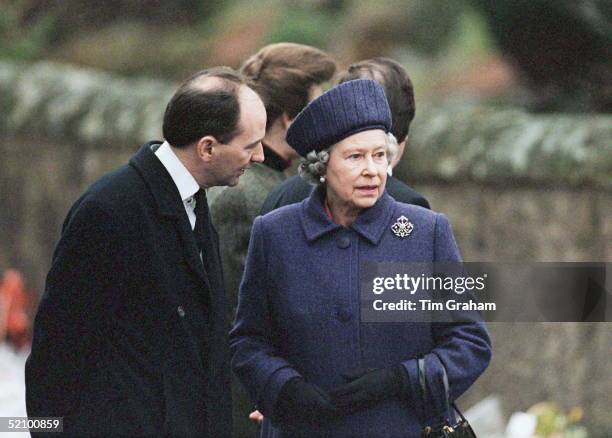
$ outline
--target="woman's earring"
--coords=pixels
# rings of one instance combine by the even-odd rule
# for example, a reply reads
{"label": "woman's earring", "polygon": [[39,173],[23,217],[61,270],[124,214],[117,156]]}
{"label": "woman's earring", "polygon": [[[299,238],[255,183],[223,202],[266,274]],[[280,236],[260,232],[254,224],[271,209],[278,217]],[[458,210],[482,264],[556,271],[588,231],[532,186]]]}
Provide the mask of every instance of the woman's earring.
{"label": "woman's earring", "polygon": [[326,179],[325,176],[321,176],[319,179],[319,180],[321,183],[325,183]]}

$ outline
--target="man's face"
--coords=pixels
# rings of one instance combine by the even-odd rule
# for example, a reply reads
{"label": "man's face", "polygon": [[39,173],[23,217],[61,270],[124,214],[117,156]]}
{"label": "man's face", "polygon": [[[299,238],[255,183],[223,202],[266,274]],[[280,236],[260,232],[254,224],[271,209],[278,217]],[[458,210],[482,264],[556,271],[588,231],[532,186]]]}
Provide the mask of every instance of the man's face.
{"label": "man's face", "polygon": [[266,111],[263,103],[256,93],[248,87],[242,85],[238,93],[240,109],[240,118],[238,124],[239,134],[226,144],[217,144],[214,148],[215,157],[211,172],[214,179],[214,185],[221,185],[234,186],[238,184],[239,179],[254,162],[263,162],[264,158],[263,149],[261,142],[265,134],[266,120]]}
{"label": "man's face", "polygon": [[398,150],[396,156],[395,156],[390,164],[391,168],[396,168],[394,167],[398,164],[402,157],[405,149],[406,144],[406,140],[403,141],[396,146],[398,146]]}

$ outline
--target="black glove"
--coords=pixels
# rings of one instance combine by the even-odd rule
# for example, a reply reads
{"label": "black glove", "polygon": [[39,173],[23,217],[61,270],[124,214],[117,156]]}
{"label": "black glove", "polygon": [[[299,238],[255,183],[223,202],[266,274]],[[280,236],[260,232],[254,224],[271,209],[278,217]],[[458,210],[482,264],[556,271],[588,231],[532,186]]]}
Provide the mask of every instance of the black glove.
{"label": "black glove", "polygon": [[288,381],[281,389],[278,396],[275,408],[275,418],[280,422],[288,424],[302,424],[319,426],[328,423],[339,413],[330,400],[329,395],[316,385],[308,383],[304,379],[296,377]]}
{"label": "black glove", "polygon": [[341,375],[349,382],[335,389],[331,393],[331,398],[336,407],[344,412],[354,412],[371,406],[381,401],[389,398],[398,397],[403,393],[407,376],[403,366],[401,364],[395,367],[379,369],[360,369],[349,371]]}

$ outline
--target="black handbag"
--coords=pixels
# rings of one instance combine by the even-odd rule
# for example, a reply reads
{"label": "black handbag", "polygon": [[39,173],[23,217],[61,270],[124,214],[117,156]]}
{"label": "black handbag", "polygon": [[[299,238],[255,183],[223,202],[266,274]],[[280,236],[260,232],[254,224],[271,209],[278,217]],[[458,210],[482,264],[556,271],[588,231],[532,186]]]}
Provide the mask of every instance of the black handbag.
{"label": "black handbag", "polygon": [[[448,379],[445,368],[443,370],[443,381],[445,392],[445,409],[439,421],[435,424],[431,426],[426,426],[421,433],[421,437],[434,438],[477,438],[471,426],[457,407],[450,399]],[[422,406],[426,406],[427,400],[427,387],[424,358],[421,357],[417,359],[418,363],[418,376]],[[455,413],[459,415],[459,419],[457,420]],[[424,411],[423,418],[427,418]]]}

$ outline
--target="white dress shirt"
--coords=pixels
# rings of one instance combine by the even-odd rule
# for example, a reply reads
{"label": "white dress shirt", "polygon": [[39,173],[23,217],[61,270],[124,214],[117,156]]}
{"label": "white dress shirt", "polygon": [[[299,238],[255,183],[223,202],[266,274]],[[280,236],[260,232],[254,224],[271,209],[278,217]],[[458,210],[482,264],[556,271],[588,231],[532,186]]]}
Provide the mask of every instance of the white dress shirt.
{"label": "white dress shirt", "polygon": [[197,182],[173,151],[168,142],[163,142],[155,152],[156,155],[168,172],[173,180],[179,192],[192,229],[194,229],[196,220],[195,210],[196,202],[194,196],[200,188]]}

